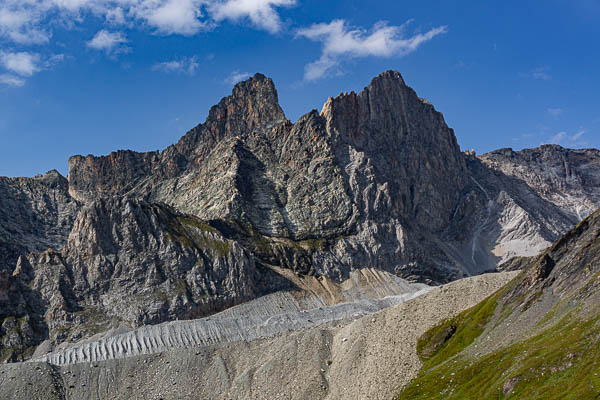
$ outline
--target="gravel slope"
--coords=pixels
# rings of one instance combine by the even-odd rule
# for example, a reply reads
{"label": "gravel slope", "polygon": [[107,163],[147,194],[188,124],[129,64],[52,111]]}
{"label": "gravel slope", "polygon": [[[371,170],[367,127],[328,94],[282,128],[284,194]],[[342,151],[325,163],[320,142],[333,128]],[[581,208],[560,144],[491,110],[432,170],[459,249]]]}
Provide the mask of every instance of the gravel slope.
{"label": "gravel slope", "polygon": [[337,331],[333,338],[333,361],[329,373],[332,384],[327,399],[390,399],[405,385],[416,376],[422,365],[415,350],[418,338],[441,320],[457,314],[475,305],[515,277],[518,272],[489,274],[463,279],[434,289],[426,294],[415,299],[378,313],[372,317],[363,318]]}
{"label": "gravel slope", "polygon": [[515,271],[467,278],[432,290],[410,301],[359,319],[343,327],[328,324],[283,334],[273,338],[193,348],[177,349],[161,353],[93,363],[82,363],[60,367],[42,363],[11,364],[0,367],[0,385],[3,398],[20,399],[246,399],[266,400],[285,399],[389,399],[418,372],[420,365],[415,349],[417,338],[440,319],[448,317],[474,305],[495,291],[515,276]]}

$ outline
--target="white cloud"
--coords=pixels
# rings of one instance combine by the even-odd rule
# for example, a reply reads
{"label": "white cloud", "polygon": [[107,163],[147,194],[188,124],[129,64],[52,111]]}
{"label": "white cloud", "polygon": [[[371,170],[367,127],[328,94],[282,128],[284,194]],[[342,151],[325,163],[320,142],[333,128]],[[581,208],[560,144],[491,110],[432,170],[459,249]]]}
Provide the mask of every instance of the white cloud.
{"label": "white cloud", "polygon": [[88,47],[96,50],[103,51],[109,55],[115,55],[126,52],[130,49],[123,45],[128,42],[127,38],[120,32],[110,32],[106,30],[100,30],[90,41],[86,42]]}
{"label": "white cloud", "polygon": [[560,108],[548,108],[547,110],[548,114],[555,118],[557,118],[561,116],[563,114],[564,110]]}
{"label": "white cloud", "polygon": [[281,20],[276,8],[295,5],[298,0],[0,0],[0,36],[20,44],[46,44],[52,36],[52,30],[57,26],[69,27],[81,22],[89,15],[104,19],[107,25],[155,29],[155,33],[167,35],[176,34],[189,36],[214,27],[216,23],[225,20],[236,21],[247,18],[257,27],[273,33],[281,29]]}
{"label": "white cloud", "polygon": [[51,3],[60,9],[64,9],[71,12],[78,12],[86,6],[92,6],[96,3],[104,3],[104,1],[90,0],[51,0],[50,3]]}
{"label": "white cloud", "polygon": [[185,57],[179,60],[174,60],[155,64],[151,69],[157,71],[162,71],[168,73],[185,73],[189,75],[195,75],[196,72],[200,65],[199,65],[197,57],[193,56],[188,58]]}
{"label": "white cloud", "polygon": [[6,52],[0,51],[0,62],[5,69],[21,76],[29,77],[40,70],[39,64],[40,60],[40,55],[36,53],[20,52]]}
{"label": "white cloud", "polygon": [[543,67],[539,67],[535,69],[531,72],[531,76],[535,79],[541,80],[545,80],[547,81],[552,79],[551,75],[549,73],[550,68],[545,66]]}
{"label": "white cloud", "polygon": [[159,33],[168,35],[173,34],[179,34],[189,36],[196,34],[203,29],[209,29],[210,23],[198,19],[203,16],[201,9],[206,0],[147,0],[141,2],[131,9],[136,16],[146,21],[149,26],[157,29]]}
{"label": "white cloud", "polygon": [[42,57],[39,53],[21,52],[9,52],[0,50],[0,66],[6,71],[0,74],[0,83],[6,85],[15,86],[19,87],[25,85],[25,79],[44,69],[49,69],[64,61],[65,56],[62,54],[57,54],[47,57]]}
{"label": "white cloud", "polygon": [[14,0],[7,0],[0,4],[0,35],[8,38],[12,41],[19,44],[40,44],[47,43],[51,35],[42,28],[38,26],[38,22],[46,11],[46,7],[41,4],[37,5],[31,3],[27,1],[18,2]]}
{"label": "white cloud", "polygon": [[111,9],[107,9],[104,16],[107,22],[112,25],[122,25],[126,24],[126,16],[125,11],[122,7],[118,6]]}
{"label": "white cloud", "polygon": [[307,65],[305,69],[305,80],[315,80],[324,76],[340,64],[343,59],[368,57],[369,56],[381,57],[404,56],[414,51],[422,44],[430,40],[436,36],[447,32],[447,26],[438,27],[422,33],[407,37],[403,34],[407,25],[398,26],[390,26],[383,22],[378,23],[369,31],[362,29],[355,29],[347,25],[346,20],[335,20],[330,23],[316,24],[304,29],[300,29],[297,33],[297,37],[304,37],[310,40],[322,43],[322,54],[319,60]]}
{"label": "white cloud", "polygon": [[56,54],[49,57],[49,58],[44,61],[44,67],[47,68],[51,68],[61,63],[65,60],[65,55],[63,54]]}
{"label": "white cloud", "polygon": [[0,84],[11,86],[20,87],[24,85],[25,84],[25,80],[24,79],[14,75],[8,74],[0,74]]}
{"label": "white cloud", "polygon": [[245,72],[241,72],[238,70],[234,70],[225,80],[225,82],[232,85],[237,83],[250,77],[252,75],[249,73]]}
{"label": "white cloud", "polygon": [[275,9],[277,7],[287,7],[294,6],[298,0],[226,0],[215,2],[209,6],[209,10],[213,18],[218,22],[226,19],[236,21],[247,18],[256,26],[272,33],[280,31],[282,23],[278,13]]}
{"label": "white cloud", "polygon": [[551,144],[557,144],[563,146],[569,146],[573,147],[586,146],[587,142],[583,139],[583,135],[587,132],[584,130],[579,130],[579,131],[571,135],[564,131],[559,132],[552,136],[547,142]]}

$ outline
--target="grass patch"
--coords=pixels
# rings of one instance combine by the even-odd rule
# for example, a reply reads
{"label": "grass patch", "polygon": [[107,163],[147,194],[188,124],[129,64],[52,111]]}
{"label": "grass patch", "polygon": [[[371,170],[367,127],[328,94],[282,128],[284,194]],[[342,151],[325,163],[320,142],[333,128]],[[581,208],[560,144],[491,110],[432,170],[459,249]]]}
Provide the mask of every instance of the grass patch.
{"label": "grass patch", "polygon": [[444,362],[460,352],[475,341],[483,332],[489,320],[493,316],[498,304],[497,299],[504,292],[498,292],[474,307],[463,312],[451,319],[445,320],[425,333],[418,341],[417,346],[417,351],[420,358],[423,363],[423,370],[428,370]]}
{"label": "grass patch", "polygon": [[219,232],[214,228],[208,224],[201,221],[195,218],[187,216],[181,216],[177,218],[181,224],[185,226],[189,226],[197,228],[204,232],[217,233]]}
{"label": "grass patch", "polygon": [[185,247],[196,248],[202,250],[213,250],[221,257],[226,257],[231,251],[230,245],[228,241],[219,239],[212,236],[219,233],[215,228],[195,218],[187,216],[179,216],[171,218],[168,222],[169,231],[166,234],[166,238],[171,241],[178,243]]}
{"label": "grass patch", "polygon": [[186,295],[188,290],[188,286],[186,280],[182,279],[178,279],[174,287],[173,292],[177,295],[182,297]]}
{"label": "grass patch", "polygon": [[600,316],[586,321],[567,315],[560,322],[529,339],[515,344],[477,359],[469,359],[463,356],[459,356],[428,370],[422,369],[421,374],[395,399],[529,399],[536,400],[593,399],[600,398]]}
{"label": "grass patch", "polygon": [[322,238],[318,239],[312,239],[301,242],[301,246],[303,245],[307,247],[309,250],[316,251],[322,251],[326,249],[326,245],[327,243],[326,239]]}
{"label": "grass patch", "polygon": [[73,314],[80,319],[82,323],[79,327],[78,325],[74,331],[70,325],[66,325],[60,328],[57,332],[63,328],[62,333],[65,333],[75,335],[80,335],[82,334],[87,337],[103,332],[108,328],[109,322],[109,318],[104,311],[94,306],[88,306]]}
{"label": "grass patch", "polygon": [[210,249],[214,251],[221,257],[225,257],[230,254],[231,250],[229,242],[222,240],[214,239],[206,235],[197,235],[195,238],[197,243],[199,244],[200,248],[205,249]]}

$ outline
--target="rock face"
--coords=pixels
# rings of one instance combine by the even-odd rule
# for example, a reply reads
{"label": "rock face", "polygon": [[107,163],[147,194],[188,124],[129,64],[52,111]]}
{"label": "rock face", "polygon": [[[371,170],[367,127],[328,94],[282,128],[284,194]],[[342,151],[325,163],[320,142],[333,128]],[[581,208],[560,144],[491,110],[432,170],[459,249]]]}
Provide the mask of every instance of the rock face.
{"label": "rock face", "polygon": [[234,221],[246,231],[271,238],[296,241],[317,240],[327,245],[303,256],[303,270],[344,279],[352,269],[371,267],[400,272],[403,276],[430,282],[444,282],[463,275],[462,266],[441,247],[435,234],[448,226],[465,186],[469,183],[467,167],[452,130],[447,127],[441,114],[409,88],[398,73],[389,71],[379,76],[358,95],[353,93],[328,100],[320,114],[313,110],[294,124],[286,120],[277,102],[277,94],[271,80],[259,75],[237,86],[231,95],[212,109],[205,123],[191,131],[176,145],[159,154],[119,152],[107,157],[75,157],[70,160],[70,192],[79,199],[128,194],[142,197],[152,202],[162,202],[206,220]]}
{"label": "rock face", "polygon": [[303,257],[303,270],[344,279],[352,269],[370,267],[393,271],[406,278],[437,284],[491,269],[513,257],[536,255],[600,204],[599,187],[600,156],[597,150],[572,151],[553,146],[519,152],[505,149],[478,157],[461,153],[452,130],[446,126],[442,115],[407,86],[398,72],[388,71],[375,78],[361,93],[342,94],[327,101],[321,113],[311,111],[294,124],[286,120],[278,104],[274,83],[260,74],[240,84],[210,112],[206,122],[193,129],[175,145],[160,153],[117,152],[107,157],[73,157],[70,161],[70,192],[79,199],[127,194],[165,203],[206,220],[233,220],[247,231],[277,239],[323,241],[327,246]]}
{"label": "rock face", "polygon": [[0,280],[0,310],[0,320],[30,318],[19,343],[3,359],[18,359],[24,350],[47,339],[42,349],[49,350],[63,342],[75,341],[122,324],[131,327],[204,316],[268,293],[297,287],[294,276],[322,277],[339,283],[350,278],[353,271],[371,269],[387,271],[412,281],[439,284],[492,269],[515,256],[535,256],[599,204],[600,158],[598,150],[568,150],[553,146],[519,152],[503,150],[478,157],[461,152],[452,130],[430,103],[418,97],[397,72],[388,71],[375,78],[363,91],[328,99],[321,112],[312,110],[293,124],[284,117],[273,81],[259,74],[235,86],[232,93],[211,109],[205,122],[192,129],[176,144],[160,152],[119,151],[103,157],[77,156],[70,158],[68,181],[54,172],[35,178],[0,178],[0,269],[5,271]]}
{"label": "rock face", "polygon": [[267,268],[257,264],[252,254],[236,242],[225,239],[216,229],[194,217],[182,214],[165,205],[151,204],[136,199],[121,198],[109,200],[99,200],[83,207],[78,216],[65,246],[60,253],[50,250],[43,253],[32,253],[22,262],[35,272],[33,279],[27,274],[15,272],[15,276],[41,296],[42,304],[36,311],[44,316],[51,343],[76,340],[122,325],[134,327],[161,322],[166,320],[199,318],[266,293],[291,287],[287,281]]}
{"label": "rock face", "polygon": [[62,248],[71,229],[79,206],[68,194],[68,181],[56,171],[51,171],[44,175],[39,175],[33,178],[10,178],[0,177],[0,270],[8,270],[12,272],[19,256],[34,251],[43,251],[49,248],[58,249]]}
{"label": "rock face", "polygon": [[448,225],[461,193],[468,181],[466,166],[452,129],[448,128],[441,113],[437,112],[431,104],[417,97],[416,93],[406,85],[398,72],[388,71],[378,77],[359,94],[352,93],[328,99],[321,113],[326,122],[326,131],[334,143],[337,162],[344,167],[355,203],[364,217],[385,222],[392,218],[409,220],[432,232],[440,231]]}
{"label": "rock face", "polygon": [[554,145],[544,145],[539,148],[515,152],[509,148],[482,155],[478,158],[468,157],[468,162],[471,178],[477,185],[474,189],[485,194],[486,206],[471,223],[477,222],[473,243],[474,252],[487,253],[494,260],[502,262],[516,256],[535,256],[551,244],[578,222],[600,206],[600,151],[594,149],[570,150]]}
{"label": "rock face", "polygon": [[600,200],[600,152],[596,149],[568,150],[556,145],[544,145],[538,148],[516,152],[509,149],[503,149],[483,155],[481,159],[489,167],[506,175],[526,182],[543,199],[557,205],[564,211],[581,220],[597,209],[597,205]]}

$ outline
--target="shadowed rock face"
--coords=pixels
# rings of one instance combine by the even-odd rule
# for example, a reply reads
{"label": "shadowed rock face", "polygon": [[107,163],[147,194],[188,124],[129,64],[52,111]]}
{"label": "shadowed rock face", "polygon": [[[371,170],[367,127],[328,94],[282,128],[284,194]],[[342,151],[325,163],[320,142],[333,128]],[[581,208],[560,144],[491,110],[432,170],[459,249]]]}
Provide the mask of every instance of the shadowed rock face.
{"label": "shadowed rock face", "polygon": [[35,251],[42,251],[49,248],[58,249],[62,248],[70,231],[79,207],[78,203],[68,195],[68,181],[56,171],[51,171],[44,175],[39,175],[33,178],[12,178],[0,177],[0,270],[7,270],[12,272],[19,256]]}
{"label": "shadowed rock face", "polygon": [[26,317],[35,323],[10,357],[46,338],[49,346],[80,339],[121,323],[134,326],[207,315],[261,295],[294,286],[277,268],[299,275],[323,276],[338,282],[348,279],[354,270],[369,268],[387,271],[409,280],[437,284],[492,269],[514,256],[535,256],[595,207],[599,207],[600,157],[596,150],[568,150],[553,146],[519,152],[503,150],[478,157],[462,153],[452,130],[430,103],[418,97],[397,72],[388,71],[375,78],[363,91],[328,99],[320,113],[313,110],[294,123],[285,119],[273,81],[260,74],[235,86],[232,93],[211,109],[205,122],[192,129],[176,144],[160,152],[119,151],[103,157],[75,156],[69,160],[69,181],[54,172],[37,178],[0,179],[0,268],[7,271],[0,286],[0,308],[16,299],[0,318]]}
{"label": "shadowed rock face", "polygon": [[82,156],[71,157],[69,161],[69,171],[70,193],[77,199],[93,199],[98,193],[104,195],[124,194],[133,190],[140,181],[152,175],[151,181],[162,180],[180,175],[187,169],[194,169],[211,153],[220,141],[248,133],[285,120],[285,116],[278,102],[278,96],[272,80],[258,73],[251,79],[235,86],[232,95],[221,100],[216,106],[212,107],[204,124],[199,125],[190,131],[175,145],[169,147],[163,152],[140,153],[131,151],[119,151],[104,157]]}
{"label": "shadowed rock face", "polygon": [[86,206],[80,212],[65,246],[60,253],[50,252],[29,255],[28,260],[36,273],[30,286],[41,293],[46,305],[46,321],[52,333],[51,338],[58,342],[68,339],[73,340],[117,326],[123,322],[130,326],[139,326],[174,319],[187,319],[205,316],[272,291],[289,288],[287,281],[268,269],[256,264],[253,255],[236,242],[225,239],[217,230],[194,217],[178,213],[170,207],[127,198],[96,201]]}

